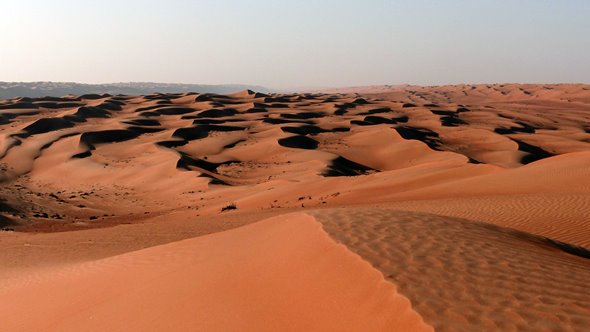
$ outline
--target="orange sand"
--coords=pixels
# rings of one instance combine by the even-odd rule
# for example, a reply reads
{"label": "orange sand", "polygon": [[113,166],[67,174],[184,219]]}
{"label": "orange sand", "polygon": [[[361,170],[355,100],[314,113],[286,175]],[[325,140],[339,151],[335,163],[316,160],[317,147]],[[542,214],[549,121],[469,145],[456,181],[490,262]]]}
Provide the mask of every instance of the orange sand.
{"label": "orange sand", "polygon": [[294,214],[263,221],[238,229],[142,250],[101,260],[48,270],[27,277],[5,281],[0,289],[0,317],[2,328],[8,331],[246,331],[432,331],[412,309],[408,300],[397,293],[393,284],[386,282],[378,271],[326,235],[314,219],[303,214]]}
{"label": "orange sand", "polygon": [[427,324],[441,331],[584,331],[590,324],[590,295],[583,283],[589,278],[590,221],[590,87],[586,85],[543,85],[491,84],[430,87],[404,86],[360,87],[298,94],[268,95],[247,91],[226,95],[186,93],[137,96],[68,96],[61,98],[18,98],[0,101],[0,242],[0,319],[9,330],[183,330],[187,329],[224,330],[429,330]]}

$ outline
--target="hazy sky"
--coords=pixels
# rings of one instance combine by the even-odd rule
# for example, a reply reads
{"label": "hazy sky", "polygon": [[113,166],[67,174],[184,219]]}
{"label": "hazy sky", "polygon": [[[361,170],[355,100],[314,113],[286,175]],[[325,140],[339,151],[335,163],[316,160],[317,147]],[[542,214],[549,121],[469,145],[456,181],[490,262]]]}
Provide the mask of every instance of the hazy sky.
{"label": "hazy sky", "polygon": [[396,1],[368,0],[359,1],[305,0],[294,1],[186,0],[102,0],[0,0],[0,81],[71,81],[95,83],[141,81],[217,84],[226,83],[246,83],[278,88],[410,83],[425,85],[488,82],[590,82],[590,1],[584,0]]}

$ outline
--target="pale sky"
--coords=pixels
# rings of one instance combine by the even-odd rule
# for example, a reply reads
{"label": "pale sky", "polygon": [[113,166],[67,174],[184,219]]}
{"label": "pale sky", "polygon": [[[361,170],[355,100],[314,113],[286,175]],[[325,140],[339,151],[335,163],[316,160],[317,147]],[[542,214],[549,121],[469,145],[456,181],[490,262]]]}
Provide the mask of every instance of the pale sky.
{"label": "pale sky", "polygon": [[108,0],[100,1],[78,0],[0,0],[0,81],[71,81],[89,83],[129,82],[134,81],[153,82],[217,84],[232,83],[256,84],[274,88],[349,86],[380,84],[403,84],[436,85],[454,83],[482,83],[507,82],[552,83],[567,82],[590,83],[590,0],[580,0],[401,1],[369,0],[360,1],[340,0],[258,1],[235,0],[165,0]]}

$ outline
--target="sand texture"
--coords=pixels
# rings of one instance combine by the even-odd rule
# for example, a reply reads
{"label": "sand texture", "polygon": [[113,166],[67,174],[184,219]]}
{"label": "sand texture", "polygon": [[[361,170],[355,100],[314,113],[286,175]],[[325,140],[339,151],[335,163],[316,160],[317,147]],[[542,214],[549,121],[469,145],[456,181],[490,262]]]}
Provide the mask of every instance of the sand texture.
{"label": "sand texture", "polygon": [[0,99],[0,331],[182,331],[186,330],[229,331],[587,331],[590,325],[590,206],[590,86],[570,84],[491,84],[487,85],[355,87],[294,94],[265,94],[247,90],[226,95],[206,93],[172,93],[135,96],[90,94],[78,96]]}

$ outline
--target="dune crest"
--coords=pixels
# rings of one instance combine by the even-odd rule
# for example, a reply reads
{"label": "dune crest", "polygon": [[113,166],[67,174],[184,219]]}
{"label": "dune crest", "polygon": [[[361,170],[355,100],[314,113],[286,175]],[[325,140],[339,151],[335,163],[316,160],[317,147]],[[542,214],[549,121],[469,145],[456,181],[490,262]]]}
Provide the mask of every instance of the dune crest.
{"label": "dune crest", "polygon": [[[47,271],[35,276],[3,283],[0,293],[0,318],[3,328],[12,331],[151,331],[174,330],[231,331],[323,331],[327,330],[354,331],[433,331],[411,308],[410,301],[397,293],[394,285],[385,281],[380,273],[325,234],[320,225],[311,216],[299,213],[278,217],[226,232],[159,246],[105,259]],[[35,315],[23,315],[26,311]]]}
{"label": "dune crest", "polygon": [[322,224],[327,233],[369,262],[397,286],[400,292],[411,299],[414,307],[437,331],[584,331],[590,324],[590,294],[586,282],[590,276],[590,251],[577,251],[581,255],[576,256],[576,248],[567,247],[537,236],[487,224],[423,213],[399,211],[388,209],[345,208],[318,210],[312,213]]}

